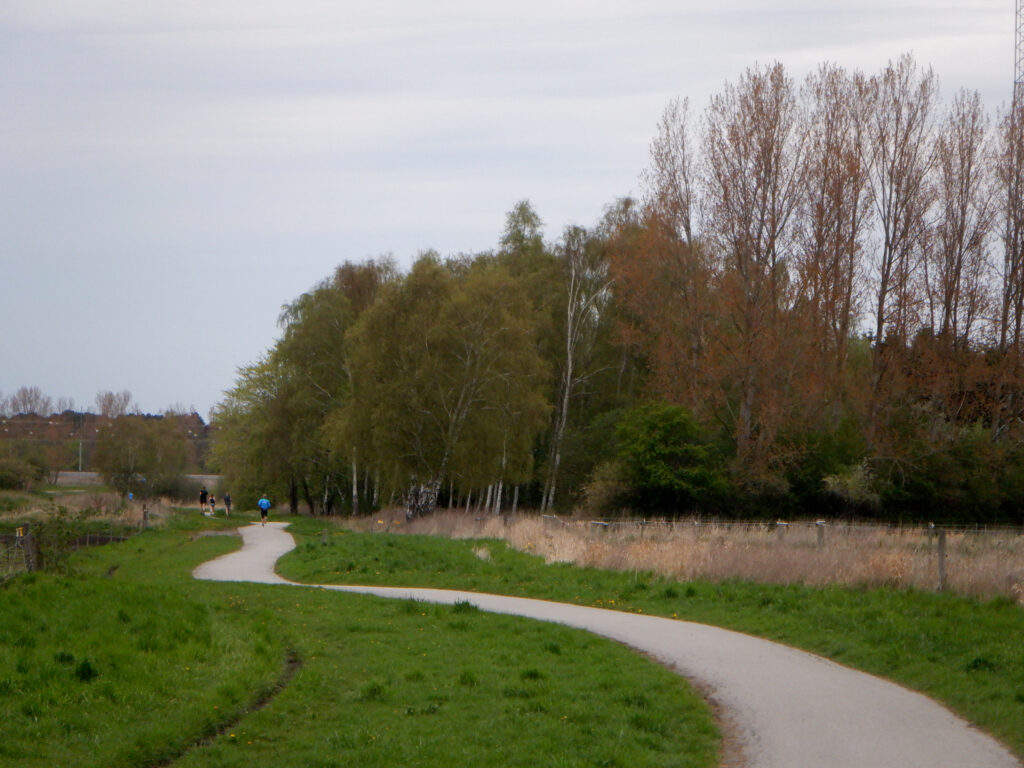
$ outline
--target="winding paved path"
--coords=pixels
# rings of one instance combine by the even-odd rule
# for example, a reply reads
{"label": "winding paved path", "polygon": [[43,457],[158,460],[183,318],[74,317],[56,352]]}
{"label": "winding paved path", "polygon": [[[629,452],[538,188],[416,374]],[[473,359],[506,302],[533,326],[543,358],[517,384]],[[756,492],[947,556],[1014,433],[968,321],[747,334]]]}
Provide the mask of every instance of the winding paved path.
{"label": "winding paved path", "polygon": [[[733,737],[739,741],[742,765],[757,768],[1024,768],[1006,748],[927,697],[884,680],[783,645],[736,632],[695,623],[547,601],[450,590],[326,585],[301,585],[442,603],[469,601],[486,611],[523,616],[584,629],[647,652],[702,687],[728,720]],[[242,527],[243,549],[199,566],[193,574],[200,579],[296,585],[274,573],[275,561],[295,546],[283,523]]]}

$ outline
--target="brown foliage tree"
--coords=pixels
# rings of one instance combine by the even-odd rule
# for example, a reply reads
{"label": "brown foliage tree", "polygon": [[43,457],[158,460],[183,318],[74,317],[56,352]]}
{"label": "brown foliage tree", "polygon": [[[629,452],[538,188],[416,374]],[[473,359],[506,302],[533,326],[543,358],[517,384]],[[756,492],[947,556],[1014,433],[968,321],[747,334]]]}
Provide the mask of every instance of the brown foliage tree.
{"label": "brown foliage tree", "polygon": [[795,86],[779,63],[768,68],[747,70],[735,86],[729,84],[711,100],[705,116],[703,183],[706,203],[706,236],[720,264],[722,310],[717,327],[716,338],[722,349],[720,382],[737,382],[730,400],[732,429],[736,442],[738,466],[756,474],[765,469],[781,417],[787,408],[797,356],[791,353],[790,312],[793,294],[788,265],[795,246],[795,217],[799,209],[805,181],[805,133]]}
{"label": "brown foliage tree", "polygon": [[935,143],[936,194],[938,207],[934,241],[924,265],[928,324],[940,338],[955,346],[964,347],[971,341],[990,312],[988,251],[995,221],[994,189],[991,180],[988,141],[989,122],[978,93],[962,91],[955,98],[938,132]]}
{"label": "brown foliage tree", "polygon": [[796,268],[800,294],[800,314],[805,330],[805,340],[810,346],[809,358],[819,355],[818,365],[809,366],[803,387],[809,400],[830,404],[829,415],[832,428],[838,424],[846,397],[844,392],[850,339],[858,316],[864,270],[865,243],[872,220],[865,155],[865,82],[861,75],[851,75],[835,65],[824,65],[805,82],[804,97],[807,103],[808,136],[806,181],[808,191],[803,203]]}

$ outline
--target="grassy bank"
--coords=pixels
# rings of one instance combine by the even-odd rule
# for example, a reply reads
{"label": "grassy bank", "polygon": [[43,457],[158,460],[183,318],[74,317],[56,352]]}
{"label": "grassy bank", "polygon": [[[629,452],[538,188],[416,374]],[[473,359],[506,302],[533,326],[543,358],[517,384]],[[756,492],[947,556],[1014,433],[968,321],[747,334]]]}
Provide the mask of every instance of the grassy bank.
{"label": "grassy bank", "polygon": [[277,586],[199,583],[189,577],[193,566],[238,546],[238,538],[218,535],[228,524],[184,514],[129,541],[76,553],[66,575],[31,574],[11,580],[0,596],[0,764],[24,766],[264,766],[306,768],[334,766],[537,766],[713,766],[718,740],[707,707],[679,677],[620,646],[585,633],[511,617],[483,614],[466,605],[436,606]]}
{"label": "grassy bank", "polygon": [[[545,565],[541,558],[511,550],[504,542],[351,532],[308,519],[293,526],[301,545],[280,562],[280,571],[289,578],[314,583],[350,583],[453,588],[536,597],[705,622],[775,639],[886,677],[929,694],[1004,741],[1024,758],[1024,654],[1019,641],[1024,635],[1024,610],[1007,597],[986,601],[910,590],[760,585],[747,583],[676,582],[641,572],[612,572],[563,564]],[[328,530],[325,544],[320,530]]]}

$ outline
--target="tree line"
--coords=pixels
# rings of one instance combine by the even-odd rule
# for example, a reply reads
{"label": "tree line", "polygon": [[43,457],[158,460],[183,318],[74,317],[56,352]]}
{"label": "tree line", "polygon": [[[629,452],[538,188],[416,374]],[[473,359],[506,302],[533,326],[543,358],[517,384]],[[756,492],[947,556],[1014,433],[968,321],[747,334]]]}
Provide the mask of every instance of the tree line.
{"label": "tree line", "polygon": [[93,412],[75,410],[73,400],[62,398],[55,401],[36,386],[23,386],[7,397],[0,397],[0,489],[30,490],[43,483],[56,483],[61,471],[79,469],[99,472],[107,484],[124,494],[132,493],[139,497],[166,496],[191,500],[195,494],[184,473],[202,471],[206,452],[206,425],[196,413],[175,405],[156,415],[142,413],[129,391],[101,391],[96,395]]}
{"label": "tree line", "polygon": [[495,251],[448,257],[423,252],[405,274],[389,259],[347,264],[282,310],[280,339],[262,359],[245,368],[214,414],[216,459],[236,489],[271,493],[319,513],[358,513],[400,500],[413,515],[443,505],[499,511],[514,506],[617,512],[750,516],[849,515],[894,519],[1021,521],[1024,484],[1024,368],[1021,355],[1024,288],[1021,122],[1011,110],[992,118],[977,93],[962,91],[944,104],[935,74],[907,54],[872,76],[825,63],[798,85],[781,64],[751,68],[712,97],[697,120],[685,99],[668,104],[653,139],[641,197],[616,200],[593,227],[567,226],[554,244],[543,241],[541,220],[526,200],[513,207]]}

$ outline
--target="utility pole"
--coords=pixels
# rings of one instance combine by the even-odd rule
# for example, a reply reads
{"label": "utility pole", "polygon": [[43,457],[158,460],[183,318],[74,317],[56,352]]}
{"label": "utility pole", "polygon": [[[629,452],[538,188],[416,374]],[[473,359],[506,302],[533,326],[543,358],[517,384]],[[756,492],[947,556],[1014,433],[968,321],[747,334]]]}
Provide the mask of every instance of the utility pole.
{"label": "utility pole", "polygon": [[1015,353],[1019,353],[1021,329],[1020,324],[1020,305],[1024,300],[1020,293],[1024,293],[1021,287],[1021,274],[1024,270],[1022,249],[1024,236],[1020,214],[1021,195],[1024,190],[1024,156],[1022,152],[1022,134],[1024,130],[1024,58],[1024,0],[1016,0],[1015,27],[1015,55],[1014,78],[1010,117],[1010,133],[1008,144],[1010,170],[1008,212],[1006,241],[1013,267],[1011,273],[1016,279],[1017,318],[1013,338]]}
{"label": "utility pole", "polygon": [[[1024,158],[1022,154],[1022,133],[1024,129],[1024,24],[1024,0],[1016,0],[1014,78],[1005,148],[1006,178],[1006,213],[1004,238],[1003,291],[999,346],[1003,353],[1012,348],[1014,356],[1020,352],[1024,303],[1024,213],[1021,203],[1021,194],[1024,189]],[[993,421],[998,430],[1001,419],[997,418]]]}
{"label": "utility pole", "polygon": [[1015,68],[1014,87],[1012,101],[1012,106],[1015,114],[1020,107],[1024,96],[1024,48],[1024,0],[1016,0],[1015,34]]}
{"label": "utility pole", "polygon": [[1024,143],[1021,138],[1024,131],[1024,32],[1024,0],[1016,0],[1015,31],[1014,81],[1005,148],[1006,189],[1003,270],[1002,278],[1003,288],[999,341],[1000,352],[1007,356],[1005,373],[1014,381],[1009,389],[1004,391],[1006,381],[999,381],[993,424],[994,434],[998,435],[1019,408],[1017,389],[1021,371],[1020,366],[1021,343],[1024,332],[1024,208],[1021,198],[1024,187]]}

